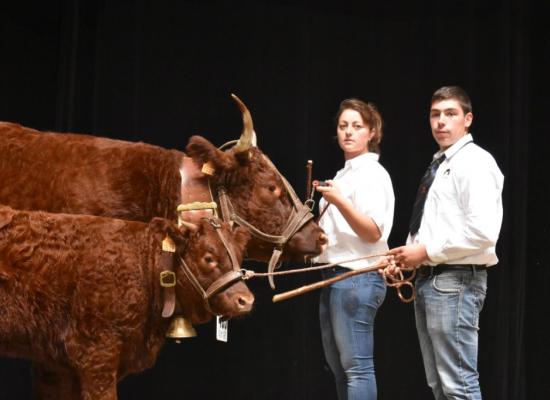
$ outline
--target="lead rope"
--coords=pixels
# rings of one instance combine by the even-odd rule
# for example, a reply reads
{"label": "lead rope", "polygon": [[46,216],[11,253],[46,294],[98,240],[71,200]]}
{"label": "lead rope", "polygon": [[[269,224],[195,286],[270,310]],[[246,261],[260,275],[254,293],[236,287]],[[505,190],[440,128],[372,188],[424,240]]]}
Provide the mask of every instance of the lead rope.
{"label": "lead rope", "polygon": [[[385,266],[382,260],[373,265],[355,270],[351,270],[340,275],[332,278],[320,281],[278,294],[273,297],[273,302],[281,301],[324,287],[341,280],[360,274],[374,272]],[[416,294],[414,285],[412,281],[416,274],[417,267],[411,268],[401,268],[396,277],[387,273],[384,271],[383,277],[386,285],[395,288],[400,299],[403,303],[408,303],[414,300]],[[386,256],[385,252],[360,257],[334,263],[311,267],[302,268],[276,272],[259,273],[249,270],[245,270],[245,274],[243,278],[245,280],[257,277],[269,277],[279,275],[286,275],[326,269],[355,261],[364,260],[369,258],[382,257]],[[404,296],[400,288],[404,286],[410,287],[411,293],[410,297]],[[411,275],[405,278],[402,271],[411,272]],[[392,260],[391,265],[395,265]]]}

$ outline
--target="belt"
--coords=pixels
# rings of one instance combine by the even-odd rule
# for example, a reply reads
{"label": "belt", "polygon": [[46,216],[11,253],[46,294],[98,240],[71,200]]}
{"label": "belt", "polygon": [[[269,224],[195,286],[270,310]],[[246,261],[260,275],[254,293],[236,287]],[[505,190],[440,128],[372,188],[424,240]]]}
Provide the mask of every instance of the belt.
{"label": "belt", "polygon": [[351,271],[351,269],[346,267],[344,267],[337,265],[338,266],[331,267],[327,269],[326,270],[326,271],[337,272],[347,272]]}
{"label": "belt", "polygon": [[435,266],[424,265],[420,266],[418,270],[418,274],[423,275],[427,275],[431,276],[434,275],[438,275],[444,272],[453,271],[469,271],[473,272],[482,271],[486,270],[486,265],[466,264],[439,264]]}
{"label": "belt", "polygon": [[[324,272],[333,272],[331,273],[340,272],[348,272],[352,270],[350,269],[345,267],[339,266],[341,265],[337,265],[335,266],[323,269],[321,270]],[[328,264],[326,263],[316,263],[312,265],[315,266],[322,266]]]}

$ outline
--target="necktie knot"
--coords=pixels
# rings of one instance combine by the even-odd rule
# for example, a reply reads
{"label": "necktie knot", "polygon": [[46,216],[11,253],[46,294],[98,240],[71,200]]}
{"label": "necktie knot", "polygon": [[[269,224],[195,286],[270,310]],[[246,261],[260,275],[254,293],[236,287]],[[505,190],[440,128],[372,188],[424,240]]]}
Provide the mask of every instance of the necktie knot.
{"label": "necktie knot", "polygon": [[445,153],[443,155],[432,161],[421,180],[414,205],[409,227],[411,235],[417,234],[421,222],[424,206],[429,189],[434,180],[437,170],[445,158]]}

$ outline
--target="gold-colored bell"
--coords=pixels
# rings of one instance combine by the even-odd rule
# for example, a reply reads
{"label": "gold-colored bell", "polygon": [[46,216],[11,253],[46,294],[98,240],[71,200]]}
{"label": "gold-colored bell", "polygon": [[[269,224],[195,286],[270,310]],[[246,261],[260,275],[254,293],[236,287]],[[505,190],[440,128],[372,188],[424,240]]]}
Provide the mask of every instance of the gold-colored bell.
{"label": "gold-colored bell", "polygon": [[175,316],[172,321],[166,333],[166,337],[174,339],[176,343],[181,343],[181,339],[186,338],[198,336],[197,335],[196,331],[190,322],[186,319],[181,316]]}

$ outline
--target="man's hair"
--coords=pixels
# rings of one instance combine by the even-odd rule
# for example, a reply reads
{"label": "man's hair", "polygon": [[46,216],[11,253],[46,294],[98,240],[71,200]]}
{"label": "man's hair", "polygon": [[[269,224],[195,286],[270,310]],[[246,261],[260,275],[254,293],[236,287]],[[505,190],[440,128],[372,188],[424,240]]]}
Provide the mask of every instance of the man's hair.
{"label": "man's hair", "polygon": [[472,112],[472,106],[470,98],[464,89],[457,86],[445,86],[436,90],[433,94],[431,100],[431,106],[436,102],[444,100],[454,99],[458,101],[465,115],[466,114]]}
{"label": "man's hair", "polygon": [[370,130],[374,131],[373,136],[369,142],[369,151],[380,154],[380,144],[383,132],[383,123],[382,118],[377,108],[373,103],[367,102],[354,98],[346,99],[341,102],[336,117],[336,122],[337,124],[341,115],[345,110],[350,109],[359,113],[365,124]]}

